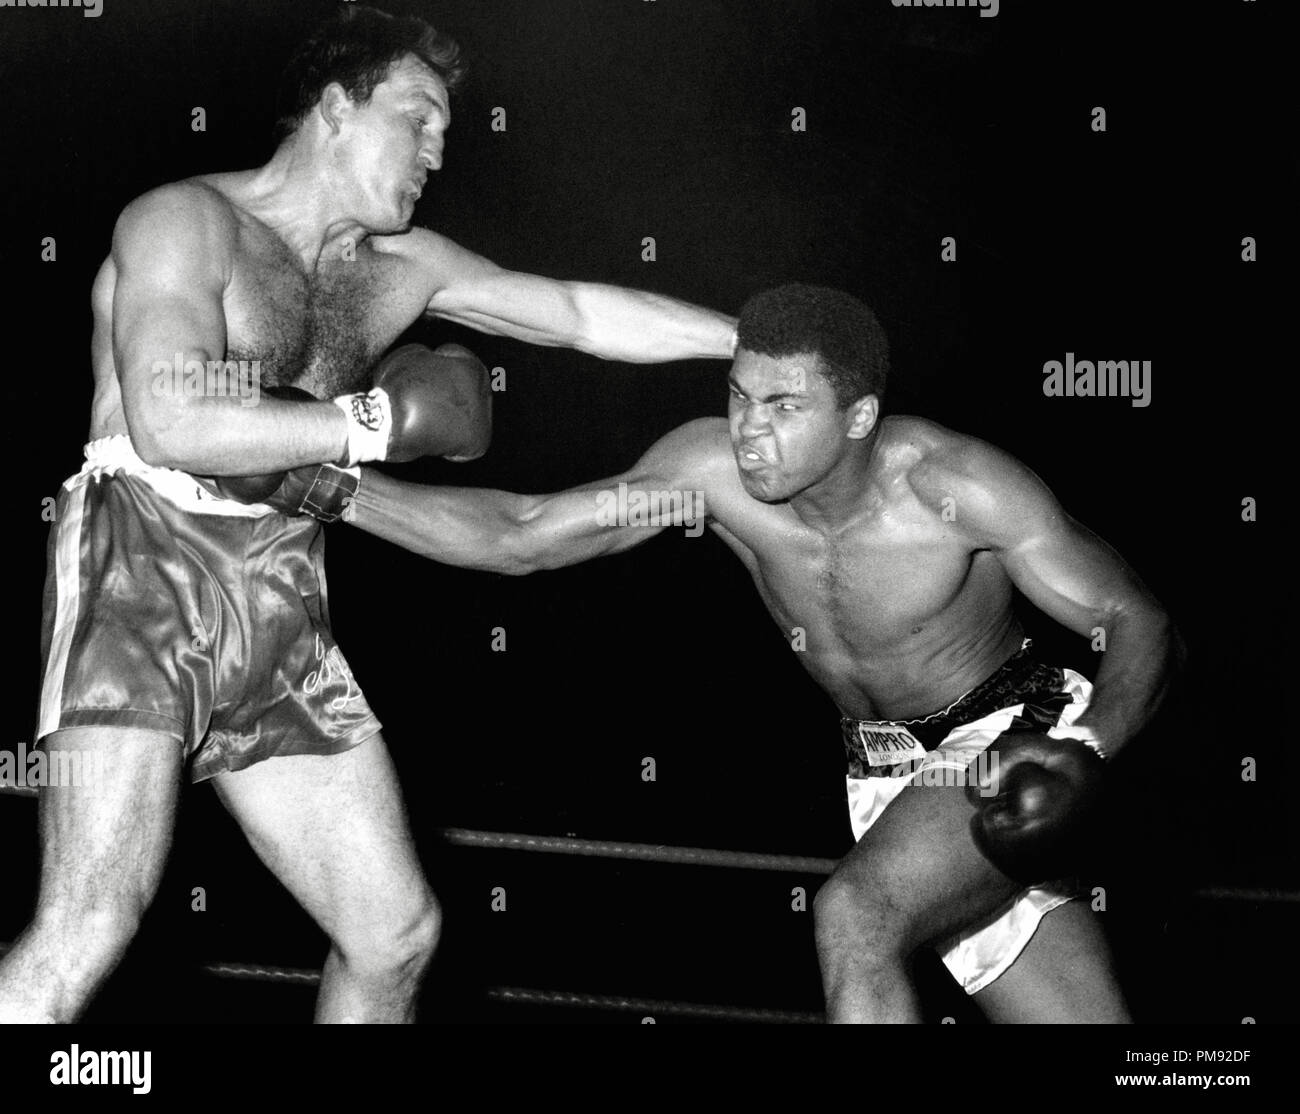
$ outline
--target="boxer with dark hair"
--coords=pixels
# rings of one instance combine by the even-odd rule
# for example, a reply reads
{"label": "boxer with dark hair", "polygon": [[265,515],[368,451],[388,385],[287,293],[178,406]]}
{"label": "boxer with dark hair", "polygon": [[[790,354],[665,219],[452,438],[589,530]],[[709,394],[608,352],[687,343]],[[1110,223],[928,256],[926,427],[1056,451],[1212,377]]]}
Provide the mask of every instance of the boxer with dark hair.
{"label": "boxer with dark hair", "polygon": [[[375,719],[330,633],[319,523],[281,510],[333,518],[355,490],[357,463],[429,455],[468,460],[485,452],[492,424],[485,367],[464,347],[404,348],[375,362],[420,317],[440,318],[489,333],[635,363],[731,356],[735,319],[661,296],[591,283],[560,281],[508,271],[411,221],[427,175],[441,168],[453,90],[463,70],[457,46],[424,23],[350,5],[307,42],[287,67],[275,153],[260,169],[209,174],[162,186],[132,201],[121,214],[92,290],[94,395],[85,467],[62,486],[51,536],[45,600],[39,737],[48,749],[102,753],[102,784],[43,788],[40,805],[42,864],[35,918],[0,963],[0,1020],[73,1020],[131,942],[163,872],[182,775],[210,779],[256,850],[331,940],[316,1010],[317,1020],[408,1021],[439,932],[439,910],[416,857],[392,765]],[[231,391],[220,375],[239,361],[260,367],[255,397]],[[280,472],[311,466],[278,493]],[[216,390],[188,390],[216,368]]]}
{"label": "boxer with dark hair", "polygon": [[[841,710],[851,822],[857,842],[815,898],[816,937],[829,1017],[835,1021],[911,1021],[921,1016],[906,965],[918,947],[935,946],[952,974],[994,1021],[1127,1021],[1101,929],[1068,880],[1086,856],[1105,764],[1149,722],[1182,659],[1181,641],[1166,613],[1114,550],[1070,517],[1030,469],[992,445],[916,417],[881,415],[889,365],[885,334],[868,307],[837,291],[796,285],[758,295],[741,311],[728,417],[696,420],[663,437],[625,474],[551,496],[428,487],[368,476],[346,518],[363,529],[446,563],[512,574],[562,566],[639,545],[672,522],[618,522],[609,512],[618,484],[632,494],[693,493],[672,506],[703,506],[709,527],[740,557],[781,631],[803,651],[796,656]],[[1036,655],[1012,609],[1015,592],[1080,636],[1104,629],[1107,648],[1093,683]],[[766,678],[726,687],[740,716],[760,714],[772,688]]]}

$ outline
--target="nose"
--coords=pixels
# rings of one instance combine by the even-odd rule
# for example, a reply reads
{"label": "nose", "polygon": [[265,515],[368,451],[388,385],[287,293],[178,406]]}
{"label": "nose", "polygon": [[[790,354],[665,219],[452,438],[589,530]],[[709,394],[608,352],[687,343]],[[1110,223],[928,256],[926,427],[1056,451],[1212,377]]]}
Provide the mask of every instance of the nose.
{"label": "nose", "polygon": [[752,440],[764,434],[768,428],[768,423],[765,409],[755,404],[749,404],[741,412],[738,429],[742,439]]}
{"label": "nose", "polygon": [[440,170],[442,163],[442,151],[441,146],[437,147],[427,147],[420,151],[418,158],[421,165],[429,172]]}

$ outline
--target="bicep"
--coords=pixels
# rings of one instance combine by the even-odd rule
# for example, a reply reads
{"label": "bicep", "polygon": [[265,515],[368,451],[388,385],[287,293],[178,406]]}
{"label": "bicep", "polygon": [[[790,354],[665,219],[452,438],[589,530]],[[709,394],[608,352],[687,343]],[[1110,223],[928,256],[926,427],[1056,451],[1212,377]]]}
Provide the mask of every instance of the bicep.
{"label": "bicep", "polygon": [[649,540],[667,528],[702,521],[708,516],[703,497],[702,462],[705,450],[699,421],[680,427],[659,440],[626,472],[554,495],[534,498],[524,519],[536,553],[549,554],[556,563],[570,563],[590,557],[621,552]]}
{"label": "bicep", "polygon": [[665,488],[657,475],[635,467],[625,473],[531,500],[521,517],[529,551],[539,556],[543,565],[552,567],[576,563],[594,557],[622,552],[649,540],[671,524],[671,509],[666,510],[657,493]]}
{"label": "bicep", "polygon": [[953,450],[922,470],[917,492],[936,509],[948,495],[953,497],[954,521],[976,548],[992,552],[999,559],[1015,586],[1039,609],[1075,633],[1086,635],[1122,611],[1155,604],[1148,591],[1118,553],[1102,539],[1068,515],[1047,485],[1027,466],[997,448],[974,439],[965,439]]}
{"label": "bicep", "polygon": [[435,286],[426,306],[426,313],[493,335],[501,335],[544,346],[574,346],[578,339],[579,316],[571,284],[559,280],[508,270],[441,236],[425,231],[416,247]]}
{"label": "bicep", "polygon": [[541,346],[558,347],[576,347],[580,340],[577,306],[569,285],[560,281],[518,272],[500,270],[440,291],[430,300],[429,310],[438,317],[493,335],[505,336]]}
{"label": "bicep", "polygon": [[154,365],[172,365],[175,360],[218,360],[224,358],[226,338],[223,302],[224,278],[221,256],[213,247],[213,237],[200,214],[188,213],[180,202],[151,201],[133,203],[120,219],[114,235],[113,256],[116,273],[113,304],[113,348],[116,367],[127,407],[157,393],[151,390]]}
{"label": "bicep", "polygon": [[1101,538],[1057,508],[1056,515],[997,553],[1015,586],[1039,609],[1075,633],[1087,636],[1118,614],[1136,607],[1155,604],[1148,591],[1122,557]]}

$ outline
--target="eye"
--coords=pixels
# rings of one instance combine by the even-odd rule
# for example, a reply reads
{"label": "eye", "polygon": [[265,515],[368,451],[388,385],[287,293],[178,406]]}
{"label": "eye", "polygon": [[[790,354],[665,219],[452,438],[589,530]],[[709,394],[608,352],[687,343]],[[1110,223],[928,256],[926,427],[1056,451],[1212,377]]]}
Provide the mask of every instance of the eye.
{"label": "eye", "polygon": [[796,412],[799,408],[796,404],[788,403],[778,403],[778,409],[787,412]]}

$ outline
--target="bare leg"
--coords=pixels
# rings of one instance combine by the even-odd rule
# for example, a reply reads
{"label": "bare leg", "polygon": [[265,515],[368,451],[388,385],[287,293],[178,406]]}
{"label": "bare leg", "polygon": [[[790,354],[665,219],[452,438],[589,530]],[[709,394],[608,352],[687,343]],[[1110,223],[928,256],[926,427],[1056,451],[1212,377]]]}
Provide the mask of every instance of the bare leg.
{"label": "bare leg", "polygon": [[1131,1023],[1130,1018],[1113,970],[1109,948],[1095,916],[1084,901],[1071,901],[1047,913],[1027,947],[1007,971],[973,998],[991,1021],[1019,1023]]}
{"label": "bare leg", "polygon": [[254,850],[328,935],[332,944],[324,969],[315,1017],[318,1022],[412,1022],[419,985],[437,944],[440,914],[415,853],[395,773],[382,737],[376,736],[352,750],[334,756],[289,756],[267,760],[241,772],[220,774],[213,782],[222,802],[240,824]]}
{"label": "bare leg", "polygon": [[815,899],[816,938],[830,1022],[916,1022],[921,1015],[907,971],[907,962],[915,949],[987,916],[1021,888],[988,863],[973,843],[968,827],[973,810],[960,787],[912,785],[902,791],[844,859]]}
{"label": "bare leg", "polygon": [[67,1023],[75,1019],[123,956],[156,892],[171,842],[181,773],[182,748],[176,740],[160,733],[123,728],[67,728],[46,737],[47,752],[79,752],[85,765],[87,756],[100,754],[88,785],[42,787],[38,821],[43,848],[35,918],[0,963],[0,1020]]}

